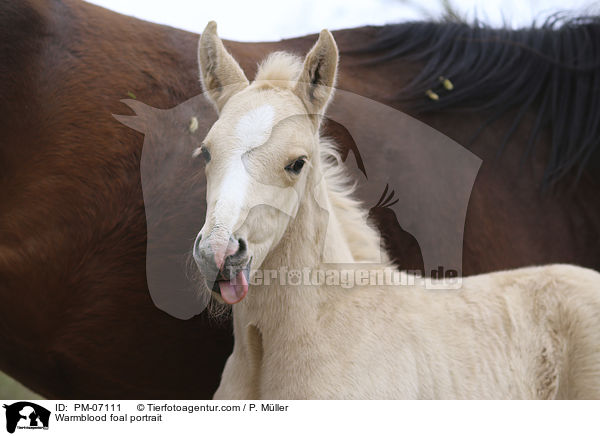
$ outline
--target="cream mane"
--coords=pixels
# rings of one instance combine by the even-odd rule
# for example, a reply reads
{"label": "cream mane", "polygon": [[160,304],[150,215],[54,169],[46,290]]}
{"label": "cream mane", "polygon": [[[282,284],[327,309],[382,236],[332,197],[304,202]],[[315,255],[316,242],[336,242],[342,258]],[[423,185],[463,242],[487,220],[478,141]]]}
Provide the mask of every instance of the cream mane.
{"label": "cream mane", "polygon": [[331,205],[335,214],[339,221],[356,262],[372,261],[377,258],[381,263],[388,263],[388,257],[380,245],[379,233],[368,221],[368,211],[360,201],[354,197],[356,184],[351,181],[334,142],[330,140],[321,138],[320,145],[321,162]]}
{"label": "cream mane", "polygon": [[255,79],[255,82],[264,82],[269,83],[274,87],[289,89],[293,86],[298,79],[302,70],[302,60],[298,57],[287,52],[274,52],[269,55],[259,64]]}

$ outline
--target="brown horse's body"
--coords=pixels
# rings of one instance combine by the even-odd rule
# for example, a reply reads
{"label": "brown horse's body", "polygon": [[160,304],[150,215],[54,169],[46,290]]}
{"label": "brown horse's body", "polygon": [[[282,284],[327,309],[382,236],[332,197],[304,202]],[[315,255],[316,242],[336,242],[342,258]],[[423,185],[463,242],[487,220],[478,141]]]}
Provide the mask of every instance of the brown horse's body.
{"label": "brown horse's body", "polygon": [[[148,105],[168,109],[200,93],[196,55],[197,35],[125,17],[79,1],[38,1],[2,3],[0,12],[0,368],[44,396],[68,398],[209,398],[217,387],[224,360],[231,351],[232,338],[229,326],[209,321],[204,315],[184,323],[156,309],[149,296],[145,272],[146,228],[139,167],[143,136],[117,122],[111,114],[126,112],[120,100],[132,92]],[[484,160],[472,192],[466,219],[463,274],[471,274],[540,263],[565,262],[600,269],[600,206],[597,200],[598,175],[585,174],[572,194],[542,194],[538,187],[547,157],[546,136],[525,168],[518,166],[530,119],[526,118],[499,160],[494,145],[510,125],[510,115],[487,128],[470,150]],[[363,63],[370,55],[342,55],[338,87],[380,101],[387,101],[419,71],[421,65],[395,59],[373,66]],[[273,50],[284,49],[304,53],[314,41],[313,36],[274,43],[247,44],[231,42],[226,45],[252,78],[257,61]],[[485,118],[485,114],[430,114],[420,119],[463,145]],[[382,207],[373,211],[400,265],[420,264],[412,247],[410,259],[404,257],[394,216]],[[373,27],[335,32],[342,53],[371,40],[375,34]],[[381,189],[368,200],[374,205],[381,194]]]}

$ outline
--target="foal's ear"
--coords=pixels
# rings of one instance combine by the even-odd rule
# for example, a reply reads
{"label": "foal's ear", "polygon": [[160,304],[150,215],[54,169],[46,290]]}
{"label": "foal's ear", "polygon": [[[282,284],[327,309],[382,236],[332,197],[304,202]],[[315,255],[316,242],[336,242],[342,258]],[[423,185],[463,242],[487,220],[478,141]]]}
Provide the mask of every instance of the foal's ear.
{"label": "foal's ear", "polygon": [[207,25],[200,38],[198,49],[198,59],[200,71],[200,76],[204,91],[207,93],[209,98],[216,108],[220,112],[227,101],[231,96],[248,86],[249,82],[240,66],[226,49],[217,34],[217,27],[216,22],[210,21]]}
{"label": "foal's ear", "polygon": [[322,30],[318,40],[315,45],[306,56],[303,66],[303,70],[293,91],[301,98],[310,114],[323,114],[328,103],[332,96],[335,83],[339,56],[337,46],[331,33],[327,30]]}

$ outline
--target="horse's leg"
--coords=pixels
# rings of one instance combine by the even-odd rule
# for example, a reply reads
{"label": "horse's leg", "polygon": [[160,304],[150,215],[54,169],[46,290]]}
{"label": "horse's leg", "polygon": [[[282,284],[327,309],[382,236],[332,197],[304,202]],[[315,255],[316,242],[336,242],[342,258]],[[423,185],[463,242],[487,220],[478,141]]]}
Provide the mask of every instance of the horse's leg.
{"label": "horse's leg", "polygon": [[234,352],[228,359],[224,368],[224,369],[219,386],[213,397],[214,400],[246,400],[252,398],[252,393],[247,383],[247,375],[243,367],[243,358],[240,358],[239,353]]}
{"label": "horse's leg", "polygon": [[213,399],[218,400],[239,400],[260,399],[260,371],[262,363],[262,337],[258,329],[255,326],[251,325],[241,331],[242,335],[236,333],[234,351],[227,361],[222,375],[219,387],[215,393]]}

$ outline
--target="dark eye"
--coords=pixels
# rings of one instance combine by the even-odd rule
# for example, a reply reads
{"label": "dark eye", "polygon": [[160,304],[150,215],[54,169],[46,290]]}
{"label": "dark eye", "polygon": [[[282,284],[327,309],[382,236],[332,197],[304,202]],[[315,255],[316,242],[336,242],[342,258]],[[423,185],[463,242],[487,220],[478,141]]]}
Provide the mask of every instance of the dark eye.
{"label": "dark eye", "polygon": [[306,161],[306,156],[305,158],[304,156],[297,159],[296,160],[285,167],[285,170],[294,174],[299,174],[303,167]]}
{"label": "dark eye", "polygon": [[205,163],[206,163],[210,162],[211,158],[211,157],[210,153],[204,144],[202,144],[199,148],[194,151],[193,155],[194,157],[199,156],[201,156]]}

